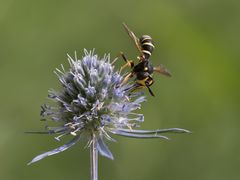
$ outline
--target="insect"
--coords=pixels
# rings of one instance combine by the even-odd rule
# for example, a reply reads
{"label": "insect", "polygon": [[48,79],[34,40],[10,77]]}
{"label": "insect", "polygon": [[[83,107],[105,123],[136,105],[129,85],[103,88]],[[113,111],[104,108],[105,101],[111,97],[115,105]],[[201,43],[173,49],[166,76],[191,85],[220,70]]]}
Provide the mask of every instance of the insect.
{"label": "insect", "polygon": [[152,38],[148,35],[143,35],[139,38],[137,38],[133,32],[128,27],[124,22],[123,25],[128,34],[134,43],[136,47],[140,54],[137,58],[140,62],[138,64],[134,65],[134,61],[127,59],[125,55],[121,52],[120,53],[123,59],[126,63],[121,67],[120,72],[126,67],[130,67],[132,69],[130,73],[125,77],[122,83],[123,84],[125,84],[128,80],[134,76],[136,77],[135,82],[136,80],[135,87],[136,88],[138,88],[147,87],[149,92],[153,97],[155,95],[154,94],[150,88],[150,87],[154,82],[154,80],[152,76],[154,72],[156,72],[170,77],[171,75],[170,73],[163,65],[153,66],[149,58],[150,58],[154,49],[154,46]]}

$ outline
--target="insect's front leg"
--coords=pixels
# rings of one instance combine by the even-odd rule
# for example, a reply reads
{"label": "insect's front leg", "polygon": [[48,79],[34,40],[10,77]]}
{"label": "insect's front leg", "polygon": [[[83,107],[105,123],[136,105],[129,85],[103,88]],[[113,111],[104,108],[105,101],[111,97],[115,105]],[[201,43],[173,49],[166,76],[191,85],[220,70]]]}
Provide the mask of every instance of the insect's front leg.
{"label": "insect's front leg", "polygon": [[131,60],[127,59],[123,52],[120,52],[120,54],[123,59],[126,63],[122,66],[121,67],[119,71],[120,74],[121,72],[124,68],[129,67],[132,69],[134,66],[134,62]]}
{"label": "insect's front leg", "polygon": [[134,66],[134,62],[131,60],[127,59],[123,52],[120,52],[118,56],[115,58],[111,64],[114,64],[117,60],[120,55],[125,62],[125,64],[121,66],[120,70],[119,71],[120,74],[124,68],[129,67],[132,69]]}
{"label": "insect's front leg", "polygon": [[131,77],[133,77],[134,73],[132,72],[130,72],[123,80],[121,84],[122,85],[126,84]]}

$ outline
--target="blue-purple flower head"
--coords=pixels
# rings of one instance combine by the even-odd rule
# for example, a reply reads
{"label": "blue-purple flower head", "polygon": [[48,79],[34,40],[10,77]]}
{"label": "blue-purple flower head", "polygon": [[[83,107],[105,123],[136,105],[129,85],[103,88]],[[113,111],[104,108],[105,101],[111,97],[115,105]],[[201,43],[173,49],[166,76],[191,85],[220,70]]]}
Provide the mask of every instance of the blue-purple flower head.
{"label": "blue-purple flower head", "polygon": [[102,58],[100,58],[92,52],[87,52],[85,49],[85,56],[79,60],[76,55],[74,59],[69,56],[68,57],[70,68],[67,72],[62,65],[61,70],[57,69],[55,72],[57,75],[62,87],[61,91],[50,90],[48,97],[56,103],[56,106],[44,105],[42,106],[41,115],[44,120],[50,120],[55,122],[59,126],[53,127],[46,126],[46,131],[37,133],[55,134],[55,139],[59,140],[66,135],[72,136],[72,140],[66,144],[53,150],[42,154],[34,158],[29,164],[33,163],[46,157],[63,151],[75,144],[80,140],[80,137],[87,137],[90,145],[93,137],[97,138],[97,149],[100,154],[113,160],[113,155],[105,144],[105,140],[115,141],[110,135],[113,134],[136,138],[162,138],[167,139],[167,137],[159,135],[160,133],[171,132],[188,132],[187,130],[176,128],[156,130],[151,131],[143,130],[134,130],[134,128],[138,127],[140,122],[144,122],[144,115],[134,112],[135,110],[140,109],[141,103],[145,101],[145,97],[139,92],[132,91],[134,87],[134,82],[130,82],[126,84],[122,83],[124,77],[115,70],[113,65],[111,64],[109,55]]}

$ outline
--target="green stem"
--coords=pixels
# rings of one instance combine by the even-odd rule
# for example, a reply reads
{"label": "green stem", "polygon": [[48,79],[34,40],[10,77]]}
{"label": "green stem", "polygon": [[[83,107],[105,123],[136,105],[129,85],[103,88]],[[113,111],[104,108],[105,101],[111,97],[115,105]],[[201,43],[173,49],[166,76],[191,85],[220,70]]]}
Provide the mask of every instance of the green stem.
{"label": "green stem", "polygon": [[92,141],[90,149],[90,153],[91,169],[91,180],[98,180],[98,156],[97,143],[97,139],[95,135],[93,133],[92,137]]}

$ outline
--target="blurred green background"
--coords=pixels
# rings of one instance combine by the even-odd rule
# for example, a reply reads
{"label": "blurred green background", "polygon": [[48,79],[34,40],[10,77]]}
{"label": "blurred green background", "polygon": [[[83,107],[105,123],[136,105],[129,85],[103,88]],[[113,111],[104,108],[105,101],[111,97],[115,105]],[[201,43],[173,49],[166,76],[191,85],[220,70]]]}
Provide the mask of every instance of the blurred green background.
{"label": "blurred green background", "polygon": [[160,179],[169,180],[177,179],[198,180],[236,180],[240,178],[240,143],[239,139],[240,135],[240,80],[239,44],[240,20],[240,2],[235,0],[193,0],[117,1],[113,0],[95,1],[65,0],[51,1],[43,0],[39,1],[25,0],[0,0],[0,80],[1,84],[0,95],[0,180],[55,179],[61,180],[68,179],[90,179],[89,172],[89,153],[82,143],[60,154],[50,157],[30,166],[26,165],[34,156],[63,144],[55,141],[52,136],[36,135],[27,135],[22,132],[29,130],[40,130],[44,128],[44,123],[40,122],[39,112],[41,104],[48,102],[46,98],[48,89],[53,88],[57,89],[59,85],[53,70],[63,64],[68,67],[66,54],[74,55],[74,50],[81,57],[85,48],[90,50],[94,48],[96,53],[102,57],[105,53],[111,53],[112,59],[121,51],[125,52],[129,58],[137,57],[137,52],[122,26],[122,22],[126,22],[137,35],[148,34],[154,38],[156,48],[151,59],[155,65],[162,63],[171,70],[173,77],[169,78],[155,75],[156,82],[152,88],[156,95],[153,99],[147,92],[148,100],[140,111],[145,114],[145,122],[141,125],[142,129],[150,129],[174,127],[190,129],[194,133],[190,135],[171,135],[171,141],[129,139],[115,137],[119,141],[109,145],[115,157],[114,161],[100,157],[99,179],[130,180]]}

